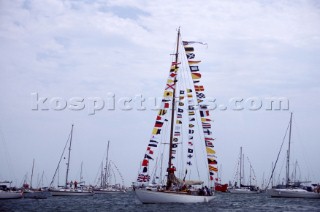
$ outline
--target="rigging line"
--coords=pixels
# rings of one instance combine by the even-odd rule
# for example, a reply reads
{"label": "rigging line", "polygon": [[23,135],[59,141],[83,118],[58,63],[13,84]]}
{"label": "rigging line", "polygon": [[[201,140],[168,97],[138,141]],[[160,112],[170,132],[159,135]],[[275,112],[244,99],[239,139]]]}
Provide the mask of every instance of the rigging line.
{"label": "rigging line", "polygon": [[158,165],[158,157],[156,157],[156,159],[155,166],[154,166],[151,174],[152,178],[152,183],[155,182],[156,176],[157,174],[156,173]]}
{"label": "rigging line", "polygon": [[281,179],[280,181],[282,171],[284,166],[285,166],[286,162],[286,160],[284,157],[282,163],[279,173],[278,178],[279,185],[280,183]]}
{"label": "rigging line", "polygon": [[110,160],[110,161],[116,169],[122,181],[122,185],[124,185],[124,180],[122,175],[120,171],[114,162]]}
{"label": "rigging line", "polygon": [[50,187],[53,185],[55,178],[59,168],[61,162],[66,148],[68,143],[71,138],[71,136],[72,130],[69,135],[66,143],[62,153],[60,157],[60,161],[59,159],[58,165],[55,171],[54,175],[50,184]]}
{"label": "rigging line", "polygon": [[267,185],[265,189],[267,189],[270,183],[273,176],[273,174],[275,170],[277,163],[279,159],[280,154],[284,143],[285,141],[286,136],[288,132],[290,125],[290,123],[289,123],[285,134],[283,138],[282,145],[281,143],[280,149],[278,153],[277,158],[275,162],[275,164],[273,168],[272,172]]}
{"label": "rigging line", "polygon": [[[295,123],[291,125],[297,130],[294,130],[294,132],[298,132],[297,133],[299,148],[297,149],[302,149],[302,153],[306,153],[309,151],[305,151],[305,146],[300,144],[303,144],[301,137],[300,131],[299,128],[298,123],[295,119],[295,116],[293,116],[293,122]],[[310,157],[308,157],[308,154],[303,154],[303,157],[302,157],[304,164],[303,164],[307,169],[308,175],[312,174],[311,175],[313,179],[316,179],[317,174],[314,173],[314,171],[309,172],[311,171],[309,170],[316,170],[310,168],[309,164],[312,164],[309,162]],[[317,169],[316,169],[317,171],[319,170]],[[319,171],[318,173],[320,174]]]}
{"label": "rigging line", "polygon": [[97,172],[96,176],[94,180],[94,184],[97,185],[100,183],[99,180],[101,177],[101,172],[100,168],[104,169],[102,168],[103,166],[103,161],[99,166],[99,168]]}
{"label": "rigging line", "polygon": [[253,176],[255,179],[257,185],[257,179],[253,168],[248,156],[247,155],[247,159],[249,163],[250,167],[251,171],[252,169]]}
{"label": "rigging line", "polygon": [[239,167],[240,161],[240,157],[239,157],[235,166],[237,168],[235,169],[234,167],[234,170],[237,170],[234,172],[234,176],[233,183],[238,182],[237,179],[238,181]]}
{"label": "rigging line", "polygon": [[[183,109],[182,116],[182,124],[177,124],[175,124],[179,126],[180,125],[180,132],[181,144],[179,148],[180,158],[180,164],[179,161],[178,162],[179,158],[177,160],[177,165],[178,163],[181,168],[179,169],[182,170],[183,173],[179,173],[181,174],[180,179],[184,172],[185,168],[184,154],[184,132],[183,134],[185,128],[182,126],[186,126],[186,121],[185,123],[186,117],[186,108],[185,104],[182,106],[179,105],[179,107]],[[178,83],[179,91],[179,97],[178,95],[179,100],[178,103],[182,102],[183,103],[185,99],[185,92],[184,94],[180,94],[181,89],[182,90],[185,91],[185,79],[183,76],[185,71],[183,67],[180,66],[179,68],[180,70],[179,81],[182,83]],[[180,96],[184,96],[183,101],[180,100]],[[182,58],[180,56],[180,65],[181,63]]]}

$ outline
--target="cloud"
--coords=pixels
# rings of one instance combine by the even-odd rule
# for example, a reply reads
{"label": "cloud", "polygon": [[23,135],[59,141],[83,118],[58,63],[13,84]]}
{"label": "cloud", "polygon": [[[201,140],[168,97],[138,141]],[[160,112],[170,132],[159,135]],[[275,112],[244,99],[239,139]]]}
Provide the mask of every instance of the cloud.
{"label": "cloud", "polygon": [[[131,97],[141,93],[145,96],[161,96],[164,86],[175,44],[176,29],[181,25],[182,39],[208,42],[208,48],[197,45],[197,57],[202,59],[201,68],[207,95],[223,101],[236,96],[247,98],[253,96],[263,97],[275,96],[288,97],[299,119],[311,124],[304,123],[305,136],[311,146],[317,149],[317,133],[307,130],[320,119],[317,110],[317,104],[314,100],[319,92],[319,44],[320,40],[319,19],[319,4],[315,1],[220,1],[206,2],[182,1],[178,2],[166,1],[36,1],[1,1],[0,12],[0,62],[1,66],[0,77],[0,114],[3,119],[1,127],[7,141],[7,151],[13,151],[20,155],[27,149],[30,154],[22,161],[18,161],[16,165],[15,176],[5,176],[19,179],[25,174],[28,161],[32,162],[32,157],[37,155],[48,160],[47,164],[40,165],[39,169],[46,169],[50,177],[56,164],[55,158],[59,155],[71,123],[76,123],[79,146],[75,146],[75,165],[79,167],[80,160],[86,160],[93,168],[98,167],[105,148],[105,141],[110,138],[114,143],[113,161],[119,162],[119,170],[127,170],[128,164],[117,152],[125,152],[134,162],[132,170],[137,170],[154,121],[155,111],[112,112],[100,111],[94,116],[88,116],[86,112],[57,111],[42,112],[31,111],[31,92],[38,92],[41,96],[69,98],[76,96],[85,97],[99,96],[105,98],[108,92],[114,92],[118,98],[125,96]],[[214,111],[215,125],[219,142],[216,146],[220,160],[224,167],[226,179],[231,179],[233,163],[226,155],[233,155],[235,160],[240,145],[246,146],[247,152],[258,160],[263,160],[256,152],[276,153],[278,142],[277,138],[281,138],[289,114],[260,111],[260,113],[243,113]],[[123,171],[128,185],[136,176],[135,171]],[[102,150],[91,158],[84,157],[86,148],[92,151]],[[271,159],[260,164],[259,173],[270,163]],[[89,179],[92,183],[96,171],[90,168]],[[262,150],[255,144],[263,144]],[[49,151],[47,156],[41,150]],[[314,117],[311,121],[304,117]]]}

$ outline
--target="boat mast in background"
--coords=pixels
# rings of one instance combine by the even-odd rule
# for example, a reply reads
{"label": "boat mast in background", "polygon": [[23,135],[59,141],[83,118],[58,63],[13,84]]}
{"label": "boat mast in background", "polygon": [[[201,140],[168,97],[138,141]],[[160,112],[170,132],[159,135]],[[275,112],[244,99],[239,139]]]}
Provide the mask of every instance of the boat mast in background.
{"label": "boat mast in background", "polygon": [[70,166],[70,162],[71,148],[72,143],[73,127],[74,125],[72,124],[70,139],[69,147],[68,152],[68,159],[67,166],[66,175],[65,184],[65,188],[67,188],[68,184],[68,178]]}

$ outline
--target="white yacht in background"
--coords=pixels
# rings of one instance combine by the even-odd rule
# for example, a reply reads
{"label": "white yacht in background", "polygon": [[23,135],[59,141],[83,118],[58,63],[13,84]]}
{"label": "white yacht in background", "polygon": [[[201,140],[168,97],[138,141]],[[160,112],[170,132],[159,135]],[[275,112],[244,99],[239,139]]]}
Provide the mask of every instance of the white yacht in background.
{"label": "white yacht in background", "polygon": [[[292,126],[292,113],[291,113],[289,125],[289,137],[287,154],[286,167],[286,181],[285,185],[278,185],[267,190],[267,194],[271,196],[271,197],[282,198],[305,198],[316,199],[320,199],[320,185],[318,184],[312,184],[312,186],[303,186],[303,183],[311,183],[309,182],[300,182],[298,181],[294,182],[290,180],[290,153]],[[275,170],[276,164],[273,168],[273,171]],[[271,180],[273,176],[273,173],[272,174],[270,178]]]}
{"label": "white yacht in background", "polygon": [[[95,194],[105,194],[118,193],[122,193],[126,192],[126,190],[124,186],[124,181],[121,174],[119,170],[111,160],[109,160],[109,148],[110,142],[109,140],[107,146],[107,150],[106,163],[104,168],[103,166],[103,162],[101,166],[100,184],[99,186],[95,186],[93,189]],[[110,181],[110,177],[112,173],[115,173],[111,166],[113,163],[113,167],[115,167],[122,181],[122,187],[120,184],[114,183],[116,184],[111,184]],[[115,174],[113,174],[114,176],[115,179]]]}
{"label": "white yacht in background", "polygon": [[256,194],[260,193],[260,189],[258,187],[251,184],[251,170],[252,168],[250,163],[250,181],[249,185],[246,185],[242,184],[243,180],[244,164],[244,155],[242,152],[242,147],[240,147],[240,154],[239,167],[238,165],[239,171],[239,186],[236,181],[234,185],[228,189],[228,192],[235,194]]}
{"label": "white yacht in background", "polygon": [[0,181],[0,200],[7,199],[18,199],[23,197],[21,191],[15,191],[11,190],[11,186],[8,186],[9,183],[11,185],[12,182],[10,181]]}
{"label": "white yacht in background", "polygon": [[71,147],[72,143],[73,127],[75,125],[72,125],[71,131],[68,139],[66,145],[66,147],[69,142],[68,157],[66,173],[65,183],[64,187],[60,188],[52,188],[53,183],[58,169],[64,153],[64,151],[60,158],[57,168],[50,185],[50,192],[52,196],[90,196],[94,195],[94,192],[89,188],[79,186],[79,188],[76,182],[74,183],[69,182],[68,180],[70,165]]}

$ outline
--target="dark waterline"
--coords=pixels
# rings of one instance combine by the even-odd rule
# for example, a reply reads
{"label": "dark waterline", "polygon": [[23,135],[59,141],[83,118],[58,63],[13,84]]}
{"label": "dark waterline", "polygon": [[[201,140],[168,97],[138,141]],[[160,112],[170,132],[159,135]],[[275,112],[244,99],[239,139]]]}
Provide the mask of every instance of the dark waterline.
{"label": "dark waterline", "polygon": [[245,195],[222,193],[218,193],[213,201],[209,203],[187,204],[141,204],[136,198],[133,192],[126,192],[128,193],[112,194],[107,194],[90,196],[76,197],[50,197],[47,199],[41,199],[37,200],[31,199],[1,200],[0,203],[0,211],[82,211],[171,211],[195,211],[199,212],[206,211],[320,211],[320,199],[297,199],[275,198],[271,198],[264,194],[254,194]]}

